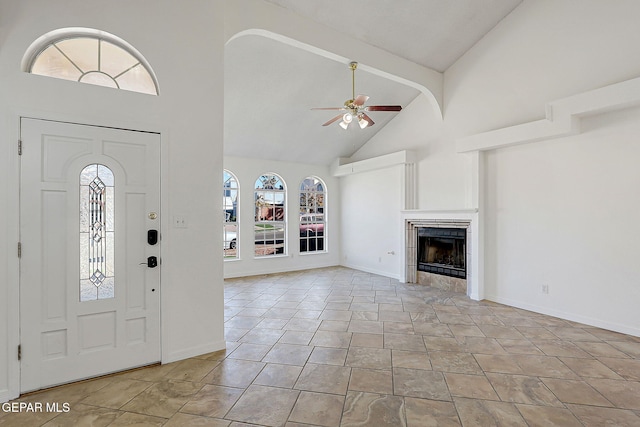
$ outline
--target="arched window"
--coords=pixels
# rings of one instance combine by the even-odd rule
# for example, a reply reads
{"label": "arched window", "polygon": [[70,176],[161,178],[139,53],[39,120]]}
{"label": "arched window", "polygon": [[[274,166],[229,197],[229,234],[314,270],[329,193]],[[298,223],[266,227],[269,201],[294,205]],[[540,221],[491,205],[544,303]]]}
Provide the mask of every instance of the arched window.
{"label": "arched window", "polygon": [[36,40],[27,51],[23,59],[23,71],[40,75],[154,95],[158,95],[158,85],[151,67],[137,50],[120,38],[102,31],[79,28],[52,31]]}
{"label": "arched window", "polygon": [[227,170],[223,170],[223,218],[224,259],[237,259],[239,251],[238,244],[239,240],[237,216],[238,208],[238,182],[236,177]]}
{"label": "arched window", "polygon": [[303,253],[325,251],[325,230],[326,226],[325,207],[325,186],[319,178],[310,176],[304,179],[300,186],[300,223],[299,227],[300,243],[300,252]]}
{"label": "arched window", "polygon": [[87,165],[81,172],[79,177],[80,191],[80,302],[114,298],[115,287],[114,254],[114,228],[115,216],[114,195],[115,185],[113,172],[106,166],[98,164]]}
{"label": "arched window", "polygon": [[286,189],[283,181],[281,177],[272,173],[262,174],[256,181],[255,186],[255,223],[254,227],[255,241],[254,245],[256,257],[261,257],[286,254],[286,237],[285,233],[286,227]]}

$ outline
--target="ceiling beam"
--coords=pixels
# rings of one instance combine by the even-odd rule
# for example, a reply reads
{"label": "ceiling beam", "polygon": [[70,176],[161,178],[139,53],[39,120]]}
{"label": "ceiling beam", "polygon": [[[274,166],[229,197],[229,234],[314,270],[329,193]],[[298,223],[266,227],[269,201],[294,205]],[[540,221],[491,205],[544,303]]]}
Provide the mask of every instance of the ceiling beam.
{"label": "ceiling beam", "polygon": [[443,74],[410,61],[351,37],[273,4],[260,0],[237,0],[225,3],[225,42],[229,43],[233,39],[247,35],[257,35],[273,39],[348,65],[352,61],[358,61],[360,69],[419,90],[425,95],[431,104],[437,117],[442,118],[443,92]]}

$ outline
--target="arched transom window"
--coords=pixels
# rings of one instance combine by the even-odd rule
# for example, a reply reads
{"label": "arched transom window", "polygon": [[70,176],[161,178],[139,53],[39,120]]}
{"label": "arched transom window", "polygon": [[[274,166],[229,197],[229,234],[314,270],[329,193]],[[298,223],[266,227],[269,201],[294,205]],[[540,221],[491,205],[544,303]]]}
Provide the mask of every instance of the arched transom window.
{"label": "arched transom window", "polygon": [[286,189],[283,181],[281,177],[275,174],[268,173],[262,175],[256,180],[255,187],[255,223],[254,227],[255,239],[255,256],[260,257],[278,255],[286,253],[286,238],[285,234],[286,226]]}
{"label": "arched transom window", "polygon": [[42,37],[32,44],[23,61],[23,70],[31,73],[68,80],[155,95],[158,94],[157,82],[149,65],[139,52],[127,43],[113,35],[101,31],[86,29],[72,29],[68,31],[58,30]]}
{"label": "arched transom window", "polygon": [[300,223],[299,227],[300,241],[300,253],[325,251],[325,186],[319,178],[315,177],[307,177],[302,182],[300,186]]}

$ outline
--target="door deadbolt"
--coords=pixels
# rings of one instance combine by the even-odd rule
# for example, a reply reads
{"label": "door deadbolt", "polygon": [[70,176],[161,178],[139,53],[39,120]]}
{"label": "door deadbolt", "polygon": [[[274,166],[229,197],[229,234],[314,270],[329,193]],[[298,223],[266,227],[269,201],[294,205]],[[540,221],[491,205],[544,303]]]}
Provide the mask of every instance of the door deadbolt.
{"label": "door deadbolt", "polygon": [[155,245],[158,241],[158,231],[153,229],[149,229],[147,233],[147,241],[149,245]]}

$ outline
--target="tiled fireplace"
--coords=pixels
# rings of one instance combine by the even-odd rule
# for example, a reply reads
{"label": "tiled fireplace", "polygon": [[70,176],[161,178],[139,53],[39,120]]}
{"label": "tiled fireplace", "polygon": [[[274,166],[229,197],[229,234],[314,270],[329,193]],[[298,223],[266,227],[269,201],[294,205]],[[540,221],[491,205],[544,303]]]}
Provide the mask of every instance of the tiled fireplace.
{"label": "tiled fireplace", "polygon": [[477,211],[434,212],[424,211],[403,211],[403,217],[405,232],[405,282],[432,286],[442,289],[466,294],[475,299],[479,299],[479,288],[477,279],[474,275],[473,265],[478,266],[478,260]]}

